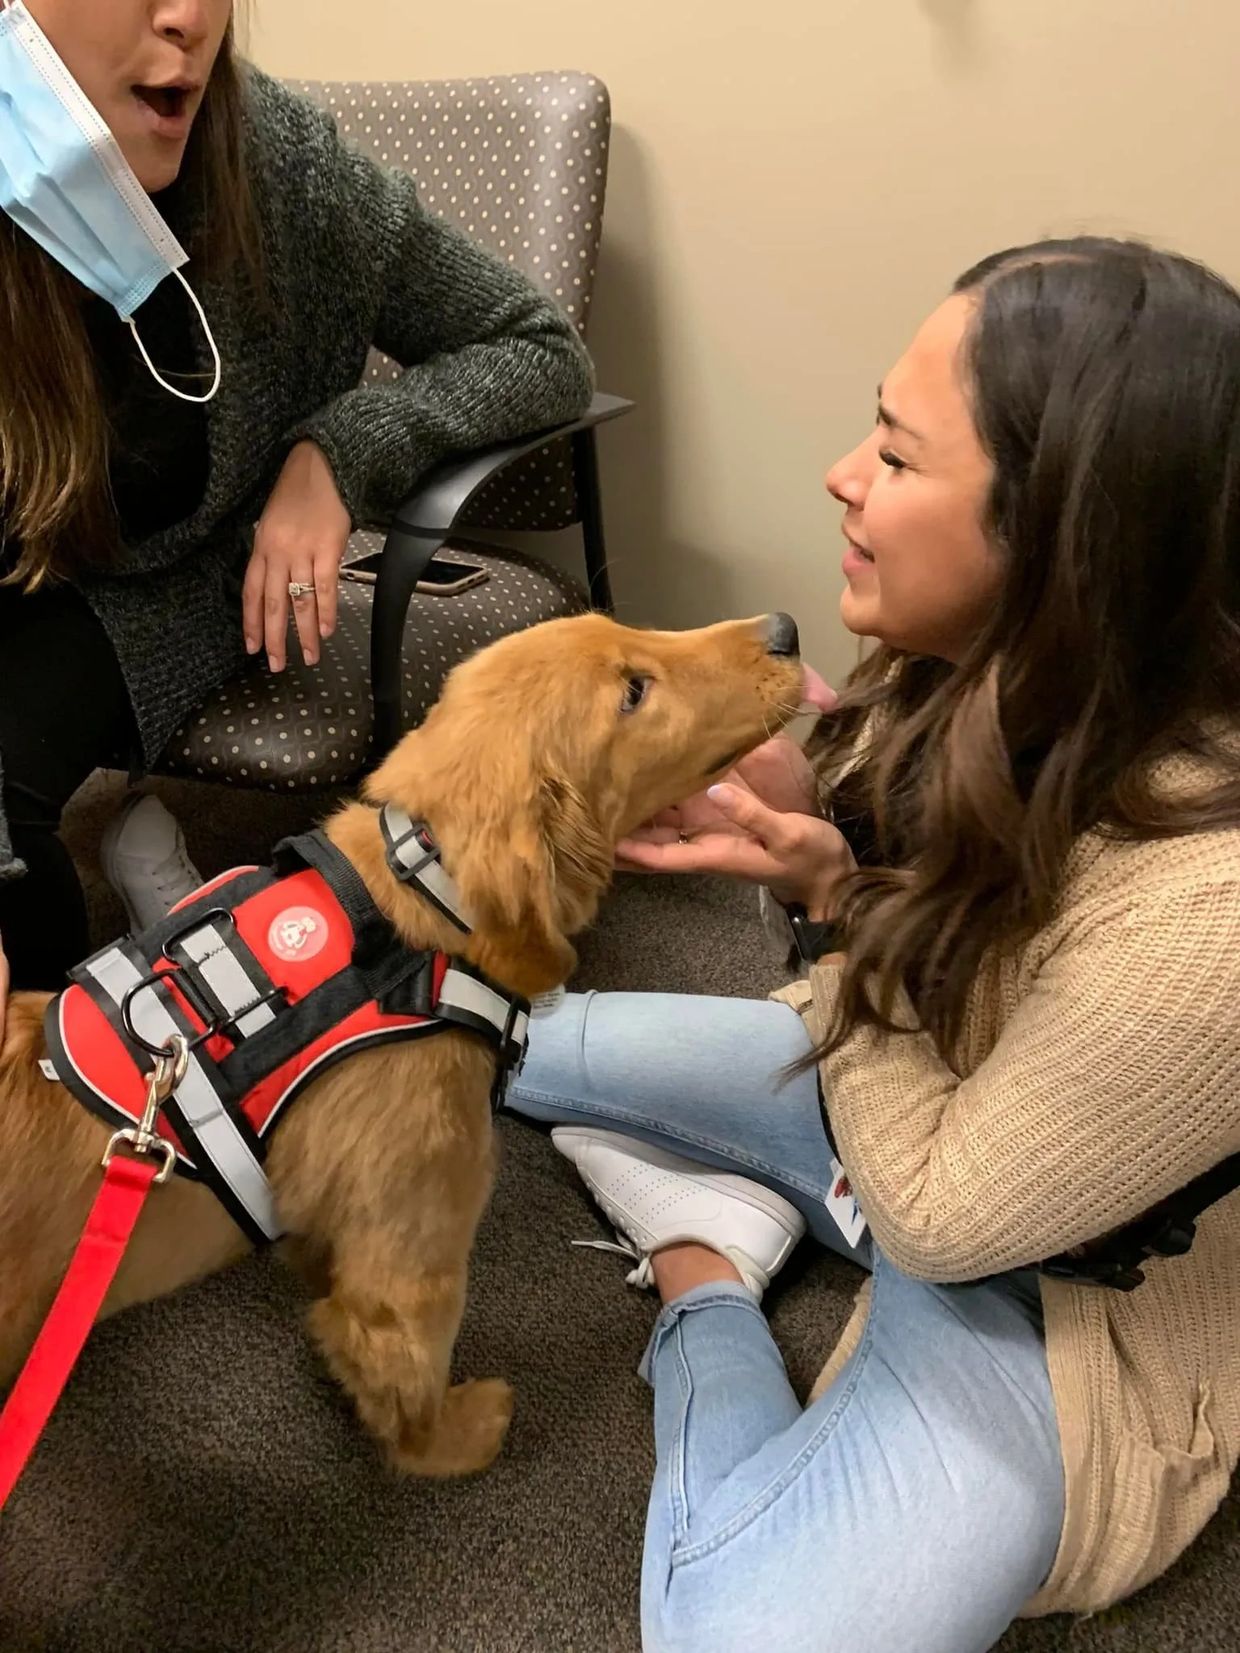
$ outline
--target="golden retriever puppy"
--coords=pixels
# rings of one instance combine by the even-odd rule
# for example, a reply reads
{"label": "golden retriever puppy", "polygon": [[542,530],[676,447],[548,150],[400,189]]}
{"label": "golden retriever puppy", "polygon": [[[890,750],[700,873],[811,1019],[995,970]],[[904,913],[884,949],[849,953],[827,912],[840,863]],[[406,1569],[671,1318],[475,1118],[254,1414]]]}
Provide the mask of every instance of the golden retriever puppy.
{"label": "golden retriever puppy", "polygon": [[[468,961],[510,994],[531,998],[564,982],[575,965],[572,937],[590,922],[609,883],[617,838],[662,808],[712,782],[738,757],[787,722],[802,700],[803,675],[792,621],[777,615],[681,633],[630,630],[599,614],[549,622],[498,642],[455,669],[424,725],[407,735],[324,829],[409,949],[439,949]],[[455,1030],[348,1055],[307,1087],[276,1129],[265,1165],[289,1247],[317,1295],[308,1315],[311,1334],[366,1425],[397,1469],[431,1475],[458,1475],[485,1468],[501,1446],[513,1405],[509,1386],[497,1377],[448,1385],[450,1360],[464,1305],[469,1253],[493,1178],[491,1094],[497,1056],[483,1039]],[[16,993],[9,1004],[0,1078],[0,1386],[12,1381],[44,1317],[96,1192],[109,1128],[40,1070],[47,994]],[[176,1176],[152,1191],[103,1312],[109,1313],[177,1288],[244,1255],[249,1243],[205,1185]],[[430,826],[472,921],[467,935],[388,869],[379,808],[390,801]]]}

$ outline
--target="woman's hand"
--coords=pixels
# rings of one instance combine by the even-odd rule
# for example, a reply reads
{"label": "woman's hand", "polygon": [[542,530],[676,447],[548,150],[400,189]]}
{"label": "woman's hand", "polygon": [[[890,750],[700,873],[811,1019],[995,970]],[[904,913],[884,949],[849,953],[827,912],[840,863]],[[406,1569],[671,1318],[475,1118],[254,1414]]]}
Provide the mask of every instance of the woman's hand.
{"label": "woman's hand", "polygon": [[816,783],[812,769],[796,742],[782,735],[757,748],[719,784],[674,806],[638,829],[617,846],[616,864],[624,870],[691,873],[713,872],[768,886],[780,902],[802,902],[813,919],[829,918],[838,882],[854,869],[855,863],[844,837],[819,814]]}
{"label": "woman's hand", "polygon": [[[265,645],[271,671],[280,672],[286,664],[287,623],[290,600],[305,663],[312,665],[318,662],[320,639],[331,635],[336,624],[338,572],[352,526],[324,453],[314,442],[302,441],[291,449],[259,522],[243,588],[243,628],[247,652],[255,654]],[[301,583],[309,589],[306,594],[291,599],[289,583]]]}

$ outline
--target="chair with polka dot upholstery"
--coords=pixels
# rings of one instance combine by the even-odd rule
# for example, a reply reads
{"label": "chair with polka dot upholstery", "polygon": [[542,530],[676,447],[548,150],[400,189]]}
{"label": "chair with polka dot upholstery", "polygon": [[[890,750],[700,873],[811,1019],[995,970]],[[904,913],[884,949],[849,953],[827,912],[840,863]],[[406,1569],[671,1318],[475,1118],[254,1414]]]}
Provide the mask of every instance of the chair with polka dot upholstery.
{"label": "chair with polka dot upholstery", "polygon": [[[273,676],[261,659],[223,687],[173,736],[157,768],[160,773],[275,791],[315,791],[345,785],[425,715],[452,665],[499,635],[588,606],[611,608],[598,477],[595,430],[632,404],[600,393],[580,421],[434,469],[384,532],[353,534],[345,565],[382,551],[378,585],[341,579],[337,632],[323,646],[319,666],[307,668],[292,648],[285,671]],[[425,204],[532,277],[585,333],[599,249],[610,125],[609,95],[600,81],[585,73],[554,72],[435,82],[297,83],[295,88],[331,112],[345,137],[383,163],[408,169]],[[532,556],[467,538],[467,531],[556,530],[581,525],[586,586]],[[438,547],[486,567],[486,582],[451,596],[416,591],[412,572]],[[373,351],[364,377],[373,383],[394,380],[401,369]]]}

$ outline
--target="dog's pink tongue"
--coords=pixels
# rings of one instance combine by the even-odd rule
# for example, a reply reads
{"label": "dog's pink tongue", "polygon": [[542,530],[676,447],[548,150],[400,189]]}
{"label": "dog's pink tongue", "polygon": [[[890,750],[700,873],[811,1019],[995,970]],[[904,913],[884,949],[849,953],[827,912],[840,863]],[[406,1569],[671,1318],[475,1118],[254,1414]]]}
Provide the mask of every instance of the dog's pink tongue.
{"label": "dog's pink tongue", "polygon": [[834,711],[838,703],[839,696],[812,667],[803,664],[803,681],[802,696],[803,702],[826,714]]}

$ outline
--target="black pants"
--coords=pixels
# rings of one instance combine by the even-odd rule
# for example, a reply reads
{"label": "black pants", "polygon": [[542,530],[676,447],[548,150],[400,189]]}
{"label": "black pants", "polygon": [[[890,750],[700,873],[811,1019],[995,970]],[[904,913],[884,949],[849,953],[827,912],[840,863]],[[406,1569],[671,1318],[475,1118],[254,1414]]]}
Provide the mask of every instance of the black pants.
{"label": "black pants", "polygon": [[89,953],[86,908],[80,882],[57,829],[66,802],[93,770],[104,765],[128,768],[137,742],[134,718],[116,656],[103,629],[83,599],[70,587],[59,585],[31,596],[0,586],[0,764],[3,774],[3,801],[16,855],[28,865],[26,878],[0,881],[0,933],[15,987],[53,989],[63,985],[65,971]]}

